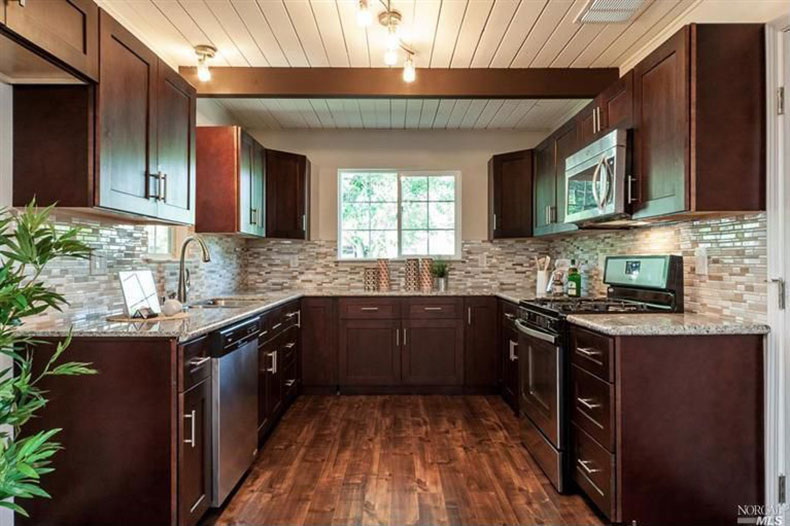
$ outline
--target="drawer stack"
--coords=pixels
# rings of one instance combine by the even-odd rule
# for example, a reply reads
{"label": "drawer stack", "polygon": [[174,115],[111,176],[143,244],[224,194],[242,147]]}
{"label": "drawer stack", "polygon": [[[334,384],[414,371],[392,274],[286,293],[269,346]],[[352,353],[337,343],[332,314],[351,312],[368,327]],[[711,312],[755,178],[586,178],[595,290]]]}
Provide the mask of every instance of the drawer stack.
{"label": "drawer stack", "polygon": [[616,424],[615,415],[614,356],[615,348],[614,339],[573,326],[571,334],[571,369],[572,477],[577,484],[610,520],[614,517],[615,507]]}

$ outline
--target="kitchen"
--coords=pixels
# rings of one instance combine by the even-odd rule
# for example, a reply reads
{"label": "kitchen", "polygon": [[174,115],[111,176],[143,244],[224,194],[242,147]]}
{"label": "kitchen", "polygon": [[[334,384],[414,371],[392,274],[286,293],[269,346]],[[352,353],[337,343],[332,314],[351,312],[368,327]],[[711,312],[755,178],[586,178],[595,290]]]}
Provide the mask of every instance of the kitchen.
{"label": "kitchen", "polygon": [[[4,310],[0,340],[39,348],[38,365],[56,342],[72,337],[61,359],[86,364],[79,374],[48,378],[41,384],[46,403],[14,433],[23,438],[59,427],[50,464],[34,461],[17,471],[24,482],[2,524],[325,524],[329,523],[708,524],[785,520],[786,354],[784,301],[787,125],[780,96],[790,44],[787,1],[635,1],[618,11],[597,0],[296,1],[25,0],[5,2],[0,15],[0,206],[13,206],[20,215],[0,231],[3,264],[15,272],[21,259],[44,264],[36,275],[54,308],[40,311],[17,301]],[[27,203],[57,204],[37,227]],[[27,230],[54,242],[25,253]],[[0,437],[5,452],[15,438]]]}

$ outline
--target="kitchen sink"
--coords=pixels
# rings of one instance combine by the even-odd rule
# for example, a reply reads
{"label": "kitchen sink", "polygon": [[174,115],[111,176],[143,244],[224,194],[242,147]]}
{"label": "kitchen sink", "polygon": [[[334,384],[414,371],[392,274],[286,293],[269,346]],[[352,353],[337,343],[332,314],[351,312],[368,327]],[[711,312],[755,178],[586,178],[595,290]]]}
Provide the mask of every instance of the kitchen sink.
{"label": "kitchen sink", "polygon": [[190,307],[197,308],[242,308],[247,307],[259,301],[254,299],[224,298],[212,298],[200,301],[191,304]]}

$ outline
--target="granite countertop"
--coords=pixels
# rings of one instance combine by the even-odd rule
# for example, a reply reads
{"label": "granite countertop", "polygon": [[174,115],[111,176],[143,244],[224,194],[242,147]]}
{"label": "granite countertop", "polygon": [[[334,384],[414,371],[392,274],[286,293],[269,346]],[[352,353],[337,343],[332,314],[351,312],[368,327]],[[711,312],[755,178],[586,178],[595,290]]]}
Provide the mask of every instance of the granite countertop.
{"label": "granite countertop", "polygon": [[194,307],[189,310],[189,317],[177,320],[153,320],[130,323],[109,321],[105,318],[112,313],[85,317],[78,314],[56,321],[28,322],[18,327],[17,332],[24,336],[43,338],[49,337],[58,338],[66,337],[70,333],[75,337],[175,338],[181,341],[189,340],[261,313],[288,302],[307,296],[341,297],[348,296],[496,296],[512,302],[516,302],[533,297],[534,292],[512,290],[508,291],[484,290],[452,290],[444,292],[364,292],[330,289],[287,291],[264,293],[252,291],[240,291],[229,294],[219,295],[219,297],[250,300],[248,305],[237,308],[208,308]]}
{"label": "granite countertop", "polygon": [[571,323],[598,332],[613,336],[657,336],[712,335],[763,335],[769,333],[770,329],[767,325],[756,323],[726,321],[713,316],[690,313],[629,313],[627,314],[599,314],[569,315],[567,320]]}

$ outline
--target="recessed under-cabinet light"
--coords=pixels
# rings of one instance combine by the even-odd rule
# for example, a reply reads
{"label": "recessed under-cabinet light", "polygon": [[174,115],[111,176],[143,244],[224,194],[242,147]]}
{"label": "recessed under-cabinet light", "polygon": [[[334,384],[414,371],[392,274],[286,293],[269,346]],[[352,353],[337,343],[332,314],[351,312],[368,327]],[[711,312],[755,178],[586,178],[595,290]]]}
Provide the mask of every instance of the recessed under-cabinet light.
{"label": "recessed under-cabinet light", "polygon": [[575,22],[582,24],[595,24],[624,23],[629,21],[638,13],[646,0],[589,0],[585,6],[577,16]]}

